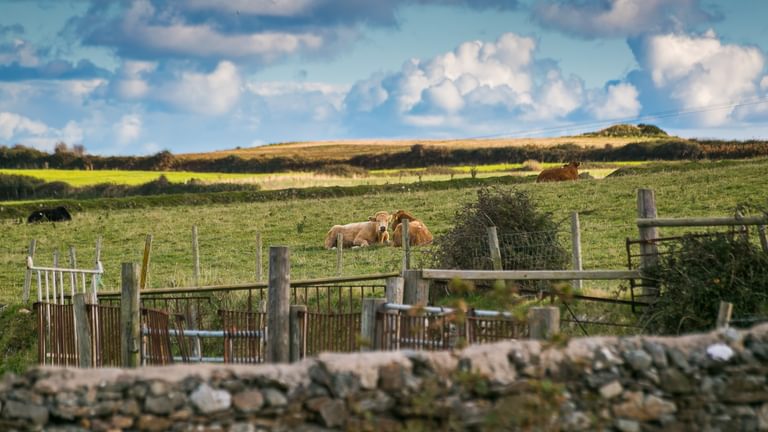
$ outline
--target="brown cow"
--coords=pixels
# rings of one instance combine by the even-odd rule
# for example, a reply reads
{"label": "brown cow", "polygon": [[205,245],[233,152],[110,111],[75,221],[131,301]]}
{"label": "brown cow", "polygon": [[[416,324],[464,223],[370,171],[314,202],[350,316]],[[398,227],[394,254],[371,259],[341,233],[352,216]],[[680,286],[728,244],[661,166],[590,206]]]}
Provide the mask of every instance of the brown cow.
{"label": "brown cow", "polygon": [[380,211],[369,217],[369,221],[352,223],[344,225],[334,225],[328,232],[325,239],[324,245],[327,250],[336,247],[337,235],[340,232],[343,236],[343,247],[362,247],[377,243],[384,244],[389,242],[389,235],[387,228],[389,217],[389,213],[385,211]]}
{"label": "brown cow", "polygon": [[402,220],[405,219],[409,220],[408,227],[408,236],[410,245],[413,246],[428,244],[433,241],[433,236],[424,223],[405,210],[399,210],[393,214],[391,218],[393,226],[393,245],[396,247],[402,247]]}
{"label": "brown cow", "polygon": [[559,168],[552,168],[543,170],[538,176],[536,182],[577,180],[579,176],[578,170],[579,162],[571,162]]}

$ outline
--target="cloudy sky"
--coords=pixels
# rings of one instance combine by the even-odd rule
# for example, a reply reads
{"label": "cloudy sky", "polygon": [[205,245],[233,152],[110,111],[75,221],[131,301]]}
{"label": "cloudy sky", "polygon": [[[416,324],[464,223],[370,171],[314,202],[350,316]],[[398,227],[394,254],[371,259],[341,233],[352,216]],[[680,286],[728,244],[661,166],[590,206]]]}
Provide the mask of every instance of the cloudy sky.
{"label": "cloudy sky", "polygon": [[145,0],[126,1],[0,0],[0,145],[24,144],[49,151],[57,141],[83,145],[93,154],[148,154],[167,149],[176,153],[214,150],[289,141],[370,138],[425,138],[556,136],[594,130],[616,122],[653,123],[683,137],[768,138],[768,1],[740,0]]}

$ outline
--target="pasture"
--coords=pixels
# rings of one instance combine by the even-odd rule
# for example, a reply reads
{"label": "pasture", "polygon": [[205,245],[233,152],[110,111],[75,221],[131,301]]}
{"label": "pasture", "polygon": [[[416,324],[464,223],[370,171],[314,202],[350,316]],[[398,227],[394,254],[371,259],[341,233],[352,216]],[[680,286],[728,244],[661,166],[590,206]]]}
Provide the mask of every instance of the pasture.
{"label": "pasture", "polygon": [[[475,199],[476,188],[415,192],[404,186],[399,192],[376,193],[355,197],[207,205],[115,210],[90,209],[73,213],[73,222],[35,225],[18,224],[13,220],[0,220],[0,303],[19,302],[24,274],[24,259],[29,239],[38,240],[37,263],[50,264],[54,248],[60,250],[65,264],[69,245],[76,246],[78,263],[92,263],[95,238],[102,237],[102,259],[106,273],[103,289],[112,290],[118,288],[121,262],[140,262],[146,233],[154,236],[150,268],[150,287],[187,286],[192,285],[191,226],[197,225],[199,233],[202,285],[247,282],[255,280],[255,239],[257,231],[262,236],[265,256],[269,245],[285,245],[291,247],[291,277],[297,279],[335,275],[336,253],[322,248],[323,237],[333,224],[365,220],[377,210],[408,209],[425,222],[437,238],[449,229],[454,213],[464,203]],[[768,206],[768,191],[763,184],[768,160],[755,160],[723,165],[704,162],[684,171],[661,171],[650,174],[562,183],[522,184],[515,187],[530,191],[540,208],[553,213],[555,220],[565,220],[573,210],[581,213],[584,269],[620,269],[626,267],[625,237],[637,237],[636,216],[636,188],[655,189],[659,216],[703,216],[732,214],[736,204],[749,203],[764,209]],[[399,270],[402,258],[400,250],[390,247],[345,250],[343,273],[349,275]],[[262,273],[267,277],[266,261]]]}

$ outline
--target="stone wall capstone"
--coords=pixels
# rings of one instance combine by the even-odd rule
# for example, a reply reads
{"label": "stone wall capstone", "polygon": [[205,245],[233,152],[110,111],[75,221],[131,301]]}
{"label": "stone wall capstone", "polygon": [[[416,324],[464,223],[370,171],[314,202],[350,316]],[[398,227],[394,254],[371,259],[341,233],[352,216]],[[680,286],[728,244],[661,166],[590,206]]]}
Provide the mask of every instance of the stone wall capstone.
{"label": "stone wall capstone", "polygon": [[20,376],[7,374],[0,381],[0,430],[44,430],[48,431],[113,430],[163,431],[168,430],[238,431],[285,430],[311,431],[332,430],[377,431],[499,430],[630,431],[681,430],[768,431],[768,324],[741,331],[731,329],[705,334],[680,337],[575,338],[568,341],[512,341],[473,346],[455,352],[371,352],[355,354],[326,354],[294,364],[238,365],[185,365],[131,369],[95,369],[35,368]]}

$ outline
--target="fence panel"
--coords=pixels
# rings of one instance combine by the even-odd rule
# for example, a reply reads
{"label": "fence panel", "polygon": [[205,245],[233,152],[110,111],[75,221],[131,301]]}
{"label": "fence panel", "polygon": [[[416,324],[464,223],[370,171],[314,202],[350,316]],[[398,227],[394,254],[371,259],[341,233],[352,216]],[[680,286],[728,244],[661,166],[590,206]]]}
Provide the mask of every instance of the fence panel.
{"label": "fence panel", "polygon": [[142,365],[167,365],[174,362],[171,346],[171,341],[169,329],[169,315],[162,311],[150,309],[141,309],[142,321]]}
{"label": "fence panel", "polygon": [[120,307],[100,305],[95,305],[87,304],[89,323],[91,329],[93,357],[94,367],[122,367],[121,350],[120,325]]}
{"label": "fence panel", "polygon": [[322,352],[353,352],[359,350],[359,336],[361,324],[361,312],[335,313],[310,312],[306,313],[306,332],[304,338],[306,348],[305,355],[310,356],[316,355]]}
{"label": "fence panel", "polygon": [[77,352],[73,308],[71,304],[54,304],[38,302],[34,304],[38,324],[38,362],[42,365],[65,366],[79,366],[79,360]]}
{"label": "fence panel", "polygon": [[223,358],[225,363],[265,363],[265,336],[267,321],[267,314],[262,312],[255,312],[224,310],[218,310],[224,329],[224,343]]}

